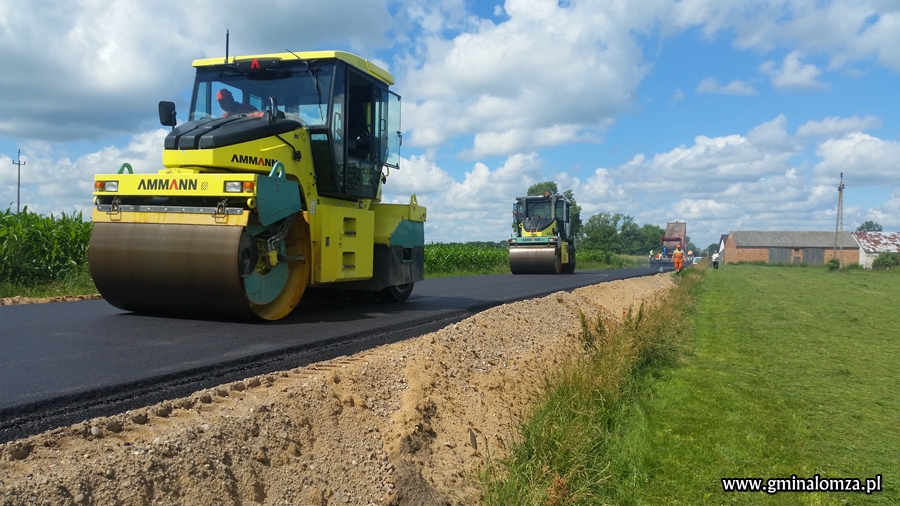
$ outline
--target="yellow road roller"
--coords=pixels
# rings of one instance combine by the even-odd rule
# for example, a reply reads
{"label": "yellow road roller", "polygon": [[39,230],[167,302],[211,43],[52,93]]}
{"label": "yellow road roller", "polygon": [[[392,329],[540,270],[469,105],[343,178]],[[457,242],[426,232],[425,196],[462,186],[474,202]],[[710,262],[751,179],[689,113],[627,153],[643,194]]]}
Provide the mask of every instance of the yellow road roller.
{"label": "yellow road roller", "polygon": [[426,211],[411,194],[408,204],[381,203],[382,188],[392,170],[400,169],[400,97],[388,88],[394,83],[391,74],[366,59],[338,50],[199,59],[193,62],[196,74],[187,122],[177,123],[174,102],[159,102],[160,124],[173,128],[165,138],[161,170],[154,174],[136,174],[127,162],[111,173],[95,175],[89,260],[91,274],[101,295],[115,307],[134,312],[258,317],[267,320],[280,320],[293,310],[308,287],[368,292],[385,301],[404,301],[424,274],[424,226]]}
{"label": "yellow road roller", "polygon": [[513,205],[513,220],[514,235],[508,239],[510,271],[514,274],[549,274],[574,273],[576,265],[576,246],[571,224],[571,202],[563,195],[545,193],[543,196],[532,196],[518,197]]}

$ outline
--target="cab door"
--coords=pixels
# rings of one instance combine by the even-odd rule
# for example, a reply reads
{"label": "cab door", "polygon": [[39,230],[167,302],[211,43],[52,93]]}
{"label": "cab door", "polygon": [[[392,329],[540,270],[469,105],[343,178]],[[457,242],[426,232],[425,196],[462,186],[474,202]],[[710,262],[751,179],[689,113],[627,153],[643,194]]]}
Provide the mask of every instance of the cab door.
{"label": "cab door", "polygon": [[380,90],[381,97],[379,101],[381,105],[380,114],[378,118],[379,132],[379,150],[381,163],[389,167],[399,169],[400,153],[400,147],[402,143],[401,124],[400,120],[401,114],[401,107],[400,96],[388,90]]}

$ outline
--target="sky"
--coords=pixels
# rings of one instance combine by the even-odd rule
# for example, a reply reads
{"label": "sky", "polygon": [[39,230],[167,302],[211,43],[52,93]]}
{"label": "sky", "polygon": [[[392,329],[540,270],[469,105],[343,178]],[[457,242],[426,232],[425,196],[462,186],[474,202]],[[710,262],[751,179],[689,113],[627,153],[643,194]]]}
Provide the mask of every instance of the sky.
{"label": "sky", "polygon": [[552,179],[561,190],[573,190],[584,220],[599,212],[630,214],[641,225],[685,220],[691,240],[702,248],[732,230],[835,231],[840,173],[845,181],[843,227],[851,231],[868,219],[883,225],[885,231],[900,231],[900,4],[895,0],[508,0],[504,2],[453,0],[312,0],[201,1],[1,0],[0,19],[0,208],[17,209],[18,160],[22,160],[20,205],[43,214],[90,212],[93,174],[115,172],[124,161],[146,174],[160,170],[163,140],[169,129],[158,125],[157,102],[172,99],[180,112],[189,109],[194,59],[224,56],[226,29],[230,34],[230,55],[313,50],[345,50],[374,61],[395,75],[393,90],[402,96],[402,169],[392,172],[383,190],[386,201],[407,202],[412,192],[427,209],[426,242],[501,241],[509,237],[512,202],[532,184]]}

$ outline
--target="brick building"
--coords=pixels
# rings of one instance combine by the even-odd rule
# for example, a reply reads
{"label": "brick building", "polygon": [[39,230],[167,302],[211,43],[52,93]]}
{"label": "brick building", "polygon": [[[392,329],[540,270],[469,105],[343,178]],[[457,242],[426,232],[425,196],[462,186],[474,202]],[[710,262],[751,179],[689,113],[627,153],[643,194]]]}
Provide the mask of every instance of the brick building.
{"label": "brick building", "polygon": [[[821,265],[837,255],[835,250],[836,236],[834,232],[815,232],[733,231],[728,234],[723,255],[724,263],[721,259],[719,264],[730,263],[760,261],[768,263],[805,263],[811,265]],[[860,262],[860,249],[859,244],[850,232],[843,232],[839,237],[842,244],[844,266]]]}
{"label": "brick building", "polygon": [[718,251],[719,255],[719,259],[720,264],[724,264],[724,259],[725,259],[724,255],[726,243],[728,238],[729,234],[721,234],[719,241]]}

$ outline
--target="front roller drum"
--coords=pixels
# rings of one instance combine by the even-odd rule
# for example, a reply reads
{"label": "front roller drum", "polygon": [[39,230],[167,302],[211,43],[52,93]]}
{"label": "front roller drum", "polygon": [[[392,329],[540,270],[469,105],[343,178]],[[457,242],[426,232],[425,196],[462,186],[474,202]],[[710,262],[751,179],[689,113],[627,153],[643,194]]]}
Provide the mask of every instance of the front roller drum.
{"label": "front roller drum", "polygon": [[518,247],[510,249],[509,254],[510,269],[513,274],[559,274],[562,268],[561,261],[561,255],[556,247],[547,247],[543,248],[537,247]]}
{"label": "front roller drum", "polygon": [[89,261],[92,277],[101,295],[112,305],[127,311],[180,315],[255,316],[269,320],[276,320],[289,314],[299,301],[308,282],[310,250],[308,222],[300,217],[294,219],[285,242],[288,255],[305,260],[290,262],[287,277],[279,294],[266,304],[255,304],[248,299],[244,282],[246,275],[246,238],[242,227],[233,226],[121,223],[94,223],[89,248]]}

